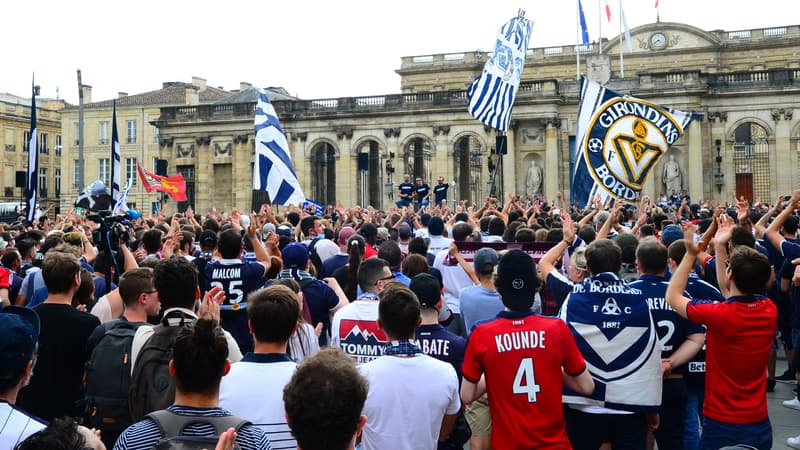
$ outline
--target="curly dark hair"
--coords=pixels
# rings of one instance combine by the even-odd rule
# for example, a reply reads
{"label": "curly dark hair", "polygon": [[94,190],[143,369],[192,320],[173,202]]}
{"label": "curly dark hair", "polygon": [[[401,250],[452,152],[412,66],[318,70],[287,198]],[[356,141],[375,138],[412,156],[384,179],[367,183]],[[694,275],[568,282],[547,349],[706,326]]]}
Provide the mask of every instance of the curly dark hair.
{"label": "curly dark hair", "polygon": [[367,397],[368,387],[367,381],[355,367],[353,360],[339,349],[325,348],[301,363],[289,382],[284,388],[283,397],[289,426],[299,446],[305,450],[343,450],[347,448],[356,432],[360,423],[362,410]]}
{"label": "curly dark hair", "polygon": [[170,258],[159,261],[154,267],[153,274],[153,284],[159,295],[163,310],[175,307],[179,307],[193,310],[196,299],[196,290],[198,286],[198,273],[195,265],[184,258]]}
{"label": "curly dark hair", "polygon": [[84,450],[87,444],[85,439],[78,429],[78,423],[72,418],[64,417],[66,418],[55,418],[49,422],[47,427],[31,435],[26,439],[14,447],[14,450]]}

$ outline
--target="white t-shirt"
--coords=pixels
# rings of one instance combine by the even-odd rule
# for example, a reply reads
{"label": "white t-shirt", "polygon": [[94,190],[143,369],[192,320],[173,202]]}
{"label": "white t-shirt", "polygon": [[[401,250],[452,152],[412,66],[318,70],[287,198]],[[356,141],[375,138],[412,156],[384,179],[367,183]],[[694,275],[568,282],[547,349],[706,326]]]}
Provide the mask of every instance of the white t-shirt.
{"label": "white t-shirt", "polygon": [[378,449],[411,450],[436,450],[443,417],[458,413],[461,407],[458,379],[455,371],[451,365],[423,354],[419,354],[412,357],[384,356],[366,364],[360,365],[359,369],[369,382],[369,390],[363,413],[368,419],[363,431],[361,449],[366,450]]}
{"label": "white t-shirt", "polygon": [[378,300],[356,300],[335,313],[331,329],[331,347],[339,348],[349,355],[353,356],[360,363],[365,363],[380,357],[383,353],[383,349],[386,339],[384,332],[377,326],[378,312]]}
{"label": "white t-shirt", "polygon": [[0,404],[0,449],[12,449],[20,442],[24,440],[32,434],[37,432],[46,427],[46,423],[34,417],[27,414],[23,411],[6,402],[2,401]]}
{"label": "white t-shirt", "polygon": [[283,389],[294,373],[297,365],[286,354],[268,354],[248,353],[241,361],[232,365],[228,374],[222,378],[220,388],[220,407],[229,410],[232,414],[250,421],[268,434],[272,449],[292,449],[298,447],[286,422],[283,398]]}
{"label": "white t-shirt", "polygon": [[340,249],[338,245],[334,242],[328,239],[320,238],[316,244],[314,248],[323,264],[328,258],[339,253]]}
{"label": "white t-shirt", "polygon": [[469,276],[459,264],[453,265],[449,265],[445,264],[445,260],[449,252],[448,250],[444,250],[436,254],[434,261],[433,267],[440,271],[444,288],[444,300],[449,309],[455,314],[460,314],[460,303],[459,299],[460,291],[467,287],[473,286],[473,282]]}
{"label": "white t-shirt", "polygon": [[443,250],[448,250],[453,240],[440,235],[436,236],[431,235],[429,244],[428,249],[428,253],[437,254]]}
{"label": "white t-shirt", "polygon": [[101,324],[112,320],[112,315],[111,306],[108,299],[107,295],[103,295],[96,303],[93,307],[90,313],[95,316],[100,320]]}

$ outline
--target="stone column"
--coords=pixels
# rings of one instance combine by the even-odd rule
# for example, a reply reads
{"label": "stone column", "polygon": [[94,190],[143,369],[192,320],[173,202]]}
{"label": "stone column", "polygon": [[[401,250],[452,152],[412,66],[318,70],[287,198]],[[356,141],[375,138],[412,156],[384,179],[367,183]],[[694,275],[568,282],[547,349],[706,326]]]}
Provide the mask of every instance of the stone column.
{"label": "stone column", "polygon": [[306,149],[308,132],[292,132],[291,137],[288,141],[289,143],[292,161],[295,168],[295,172],[297,176],[304,194],[306,197],[310,197],[311,193],[310,158]]}
{"label": "stone column", "polygon": [[761,199],[766,202],[774,199],[779,194],[790,194],[795,188],[795,180],[797,180],[797,174],[796,153],[791,148],[791,119],[793,114],[792,109],[773,110],[773,117],[776,121],[775,130],[775,149],[771,153],[775,155],[774,161],[771,169],[772,173],[776,174],[775,182],[771,184],[771,199]]}
{"label": "stone column", "polygon": [[688,190],[690,196],[693,201],[699,201],[703,196],[703,183],[705,168],[703,167],[702,146],[702,133],[701,120],[695,120],[689,126],[686,138],[688,138],[687,155],[685,159],[683,168],[688,168],[688,174],[683,181],[683,188]]}
{"label": "stone column", "polygon": [[497,193],[499,201],[504,204],[507,200],[507,194],[512,193],[518,194],[516,186],[519,169],[517,166],[517,161],[520,160],[515,144],[516,138],[516,131],[518,123],[515,120],[507,133],[507,154],[503,155],[503,182],[501,187],[502,192]]}
{"label": "stone column", "polygon": [[[433,132],[435,148],[435,152],[431,161],[430,171],[431,175],[426,181],[432,188],[435,183],[434,180],[440,175],[444,176],[446,180],[451,180],[454,174],[454,170],[452,162],[452,151],[448,136],[450,131],[450,125],[433,126]],[[431,199],[434,197],[431,192]]]}
{"label": "stone column", "polygon": [[357,182],[359,175],[357,168],[357,155],[354,154],[355,150],[352,146],[352,129],[348,135],[340,136],[338,143],[338,156],[335,160],[336,168],[336,201],[348,205],[353,205],[360,204],[360,200],[358,197],[358,186]]}
{"label": "stone column", "polygon": [[546,126],[545,137],[544,176],[543,194],[548,200],[555,199],[558,191],[558,176],[559,172],[558,157],[558,138],[561,122],[560,118],[554,117],[545,121]]}
{"label": "stone column", "polygon": [[720,155],[722,158],[722,162],[719,166],[719,170],[724,174],[724,183],[720,190],[716,187],[714,175],[717,170],[717,165],[716,160],[710,170],[711,176],[708,178],[710,186],[710,194],[708,198],[712,199],[721,200],[730,198],[730,193],[735,190],[735,169],[733,165],[732,152],[727,152],[728,147],[726,138],[725,127],[727,120],[727,112],[709,112],[708,117],[710,122],[711,148],[712,153],[716,159],[716,141],[720,140]]}

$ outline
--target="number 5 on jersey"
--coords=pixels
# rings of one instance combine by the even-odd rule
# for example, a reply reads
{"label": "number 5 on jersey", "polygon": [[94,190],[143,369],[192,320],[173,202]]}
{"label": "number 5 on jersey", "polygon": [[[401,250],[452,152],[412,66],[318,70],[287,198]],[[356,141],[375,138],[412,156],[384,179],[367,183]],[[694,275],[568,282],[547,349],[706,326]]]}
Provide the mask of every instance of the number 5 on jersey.
{"label": "number 5 on jersey", "polygon": [[516,373],[513,384],[513,394],[527,394],[529,404],[537,402],[537,394],[541,389],[540,385],[536,384],[535,379],[533,358],[528,357],[521,360]]}
{"label": "number 5 on jersey", "polygon": [[[241,288],[243,281],[241,280],[231,280],[229,283],[229,288],[226,292],[229,304],[238,304],[243,300],[244,296],[244,292]],[[219,286],[225,290],[225,287],[222,282],[214,281],[209,284],[213,287]]]}

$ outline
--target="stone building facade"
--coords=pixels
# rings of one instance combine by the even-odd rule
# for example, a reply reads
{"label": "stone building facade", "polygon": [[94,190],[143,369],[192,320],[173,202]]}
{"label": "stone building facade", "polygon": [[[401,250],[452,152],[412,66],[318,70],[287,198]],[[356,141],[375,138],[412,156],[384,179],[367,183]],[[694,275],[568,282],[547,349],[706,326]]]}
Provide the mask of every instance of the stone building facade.
{"label": "stone building facade", "polygon": [[[132,95],[120,91],[117,99],[93,101],[91,95],[91,86],[84,86],[84,150],[83,161],[79,155],[79,110],[77,105],[68,105],[62,111],[61,132],[64,138],[64,148],[62,158],[62,169],[64,173],[64,187],[63,206],[69,209],[82,189],[94,180],[101,180],[110,190],[112,138],[112,123],[113,105],[116,100],[118,137],[120,146],[120,183],[122,188],[128,178],[133,178],[134,183],[129,193],[129,205],[139,208],[146,212],[150,212],[152,202],[161,202],[161,195],[157,193],[146,193],[140,182],[136,170],[137,162],[141,161],[144,168],[156,172],[156,160],[160,158],[161,141],[158,128],[150,124],[160,116],[160,108],[170,106],[174,107],[202,105],[230,96],[231,92],[209,86],[203,78],[193,77],[191,82],[163,82],[161,89]],[[167,160],[167,171],[171,174],[176,173],[175,160]],[[181,147],[181,152],[194,152],[194,146]],[[194,172],[186,172],[184,176],[194,181]],[[83,186],[79,181],[81,168],[83,172]]]}
{"label": "stone building facade", "polygon": [[[578,89],[576,78],[576,51],[580,51],[581,73],[618,91],[666,106],[703,114],[670,151],[681,172],[680,186],[695,199],[729,200],[733,194],[770,201],[800,185],[800,118],[792,115],[800,106],[800,58],[795,50],[800,46],[800,25],[736,31],[704,31],[686,24],[657,22],[631,29],[633,49],[630,53],[618,39],[603,41],[603,54],[598,54],[596,43],[583,47],[567,46],[530,49],[507,137],[507,155],[493,155],[497,134],[468,115],[466,89],[479,73],[488,56],[484,51],[407,57],[401,59],[401,93],[378,96],[307,100],[272,100],[287,136],[296,170],[307,197],[325,203],[391,205],[403,172],[431,181],[441,176],[454,184],[449,198],[478,202],[494,188],[494,195],[527,194],[526,174],[532,162],[543,168],[542,194],[550,200],[559,191],[569,194],[571,157],[575,144]],[[193,166],[199,181],[193,201],[196,208],[246,206],[259,202],[251,191],[255,94],[243,94],[211,104],[188,107],[163,107],[155,124],[160,132],[159,154],[173,165]],[[668,158],[662,160],[645,183],[645,193],[656,197],[667,189],[662,174]],[[181,154],[180,147],[194,143],[194,157]],[[359,170],[359,154],[366,154],[366,170]],[[489,163],[501,169],[490,173]]]}
{"label": "stone building facade", "polygon": [[[0,93],[0,143],[2,150],[0,161],[2,168],[0,185],[3,202],[24,203],[24,187],[17,187],[16,172],[27,172],[29,138],[31,114],[31,98],[4,93]],[[39,160],[38,193],[41,207],[45,208],[51,203],[58,203],[61,197],[62,185],[61,163],[63,146],[60,117],[60,111],[64,106],[64,102],[60,100],[41,98],[36,98]]]}

